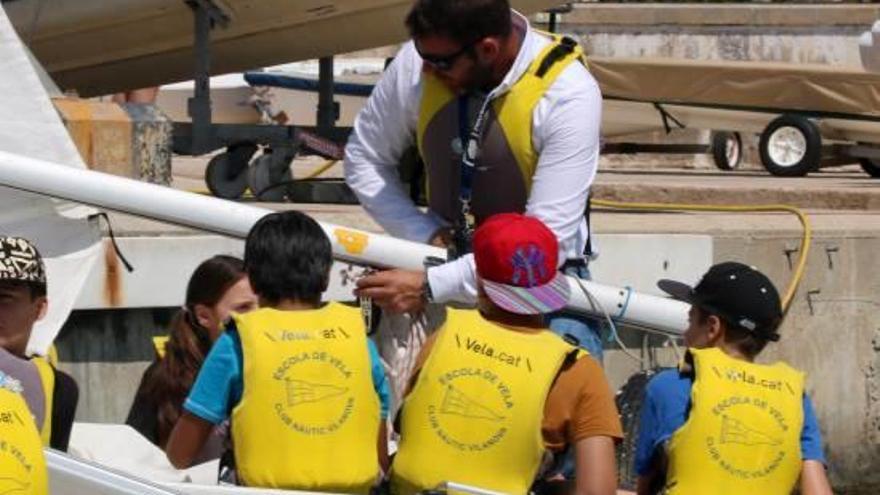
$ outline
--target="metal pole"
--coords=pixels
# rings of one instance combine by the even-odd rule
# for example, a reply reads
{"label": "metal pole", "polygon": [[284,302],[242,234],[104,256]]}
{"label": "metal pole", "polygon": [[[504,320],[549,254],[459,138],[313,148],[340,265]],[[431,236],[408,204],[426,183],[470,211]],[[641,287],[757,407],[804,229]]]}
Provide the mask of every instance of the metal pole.
{"label": "metal pole", "polygon": [[544,11],[548,14],[548,31],[552,33],[556,33],[558,28],[559,22],[559,15],[569,13],[572,11],[572,7],[571,3],[567,3],[550,8]]}
{"label": "metal pole", "polygon": [[325,135],[325,131],[333,128],[338,118],[338,106],[334,99],[334,60],[332,56],[330,57],[323,57],[319,59],[319,89],[316,121],[319,134]]}
{"label": "metal pole", "polygon": [[211,135],[212,113],[210,95],[210,35],[212,22],[209,10],[201,1],[192,5],[194,16],[194,96],[188,100],[188,113],[192,122],[192,154],[197,155],[208,151]]}
{"label": "metal pole", "polygon": [[[0,151],[0,184],[19,190],[45,195],[173,224],[243,239],[256,221],[274,210],[242,204],[213,197],[191,193],[110,174],[74,168],[60,164]],[[328,223],[320,223],[333,244],[334,256],[341,260],[384,268],[396,267],[412,269],[423,269],[425,260],[430,257],[445,259],[446,251],[440,248]]]}
{"label": "metal pole", "polygon": [[[254,223],[271,210],[181,191],[118,176],[87,170],[77,169],[56,163],[0,151],[0,184],[16,189],[72,201],[152,219],[244,239]],[[637,293],[629,289],[576,280],[569,277],[572,295],[568,310],[603,317],[606,309],[616,321],[680,334],[687,326],[687,305],[670,299]],[[340,260],[383,268],[422,269],[426,261],[432,258],[446,260],[446,251],[440,248],[326,223],[320,223],[332,242],[334,256]],[[582,283],[592,297],[587,297],[578,285]]]}

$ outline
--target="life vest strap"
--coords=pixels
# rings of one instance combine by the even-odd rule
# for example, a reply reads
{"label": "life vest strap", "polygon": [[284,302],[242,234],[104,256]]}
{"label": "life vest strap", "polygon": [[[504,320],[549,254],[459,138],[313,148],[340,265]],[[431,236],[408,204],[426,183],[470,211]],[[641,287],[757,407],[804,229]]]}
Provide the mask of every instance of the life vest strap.
{"label": "life vest strap", "polygon": [[547,72],[551,69],[553,65],[562,60],[572,53],[573,53],[577,46],[577,42],[571,38],[566,36],[557,39],[556,44],[544,57],[535,73],[536,76],[540,78],[545,76]]}

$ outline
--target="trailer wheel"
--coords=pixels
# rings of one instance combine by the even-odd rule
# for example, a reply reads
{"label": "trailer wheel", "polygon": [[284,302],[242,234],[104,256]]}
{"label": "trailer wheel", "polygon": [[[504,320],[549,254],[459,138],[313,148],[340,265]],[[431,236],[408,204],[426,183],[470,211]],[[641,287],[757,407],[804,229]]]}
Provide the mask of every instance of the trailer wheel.
{"label": "trailer wheel", "polygon": [[286,196],[289,183],[292,179],[290,168],[290,161],[285,158],[283,152],[277,151],[267,152],[256,158],[247,173],[247,183],[256,199],[266,202],[282,202]]}
{"label": "trailer wheel", "polygon": [[209,162],[205,174],[206,185],[213,195],[220,198],[233,200],[240,198],[247,188],[247,175],[246,170],[250,159],[257,149],[257,145],[250,143],[243,143],[229,146],[226,151],[215,156]]}
{"label": "trailer wheel", "polygon": [[665,368],[658,368],[638,372],[630,377],[624,385],[618,390],[615,399],[624,433],[624,438],[617,448],[617,459],[620,489],[635,490],[637,478],[635,467],[635,457],[645,390],[651,378]]}
{"label": "trailer wheel", "polygon": [[741,135],[737,132],[721,131],[713,131],[711,135],[711,149],[715,165],[721,170],[727,171],[736,170],[741,166],[743,158],[743,151]]}
{"label": "trailer wheel", "polygon": [[761,134],[759,148],[762,164],[772,175],[787,177],[805,176],[809,173],[818,169],[821,161],[822,139],[818,127],[809,119],[795,115],[783,115],[772,121]]}
{"label": "trailer wheel", "polygon": [[859,162],[863,170],[872,177],[880,178],[880,160],[876,160],[867,158],[860,158]]}

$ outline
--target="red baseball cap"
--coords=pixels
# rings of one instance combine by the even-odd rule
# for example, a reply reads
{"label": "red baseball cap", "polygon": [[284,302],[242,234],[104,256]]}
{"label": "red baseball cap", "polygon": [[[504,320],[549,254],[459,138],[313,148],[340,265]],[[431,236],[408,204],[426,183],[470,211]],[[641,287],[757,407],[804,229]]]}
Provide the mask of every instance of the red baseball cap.
{"label": "red baseball cap", "polygon": [[554,233],[542,222],[535,218],[515,213],[505,213],[492,216],[485,220],[474,233],[473,248],[477,273],[482,281],[485,292],[496,305],[509,312],[519,314],[540,314],[553,312],[564,307],[569,300],[570,292],[567,278],[558,271],[558,242]]}

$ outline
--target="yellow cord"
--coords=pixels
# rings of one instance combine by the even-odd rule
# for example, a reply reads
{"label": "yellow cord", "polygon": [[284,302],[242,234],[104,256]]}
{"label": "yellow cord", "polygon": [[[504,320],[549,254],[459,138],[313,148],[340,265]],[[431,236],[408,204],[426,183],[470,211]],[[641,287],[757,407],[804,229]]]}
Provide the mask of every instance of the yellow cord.
{"label": "yellow cord", "polygon": [[338,163],[338,160],[327,160],[325,163],[317,168],[301,179],[297,180],[308,180],[313,179],[319,176],[325,172],[333,166]]}
{"label": "yellow cord", "polygon": [[599,206],[616,209],[635,210],[668,210],[714,212],[784,212],[791,213],[797,216],[803,228],[803,232],[800,247],[800,254],[790,283],[782,299],[783,310],[787,311],[795,295],[804,273],[812,238],[812,230],[809,218],[804,212],[794,206],[776,204],[758,205],[711,205],[648,203],[633,203],[594,199],[591,204]]}

